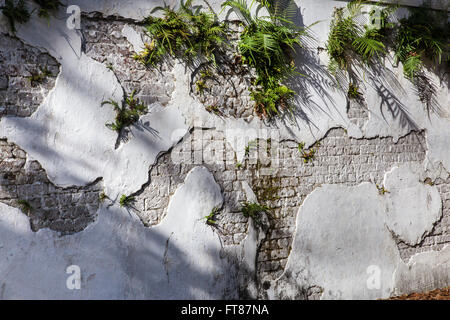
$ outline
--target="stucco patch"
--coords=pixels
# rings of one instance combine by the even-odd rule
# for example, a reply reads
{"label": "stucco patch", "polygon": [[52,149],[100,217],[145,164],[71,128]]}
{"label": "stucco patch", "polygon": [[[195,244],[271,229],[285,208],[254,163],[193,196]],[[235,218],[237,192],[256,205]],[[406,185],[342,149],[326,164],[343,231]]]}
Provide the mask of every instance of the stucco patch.
{"label": "stucco patch", "polygon": [[417,254],[412,257],[407,264],[403,263],[400,264],[394,275],[395,281],[395,294],[398,295],[414,292],[423,292],[437,288],[444,288],[450,285],[450,245],[448,245],[439,251],[431,251]]}
{"label": "stucco patch", "polygon": [[[317,189],[308,196],[299,210],[297,218],[297,228],[291,252],[286,267],[285,272],[274,285],[279,287],[270,293],[276,297],[283,292],[284,298],[288,297],[294,298],[297,293],[298,287],[306,289],[314,285],[324,288],[321,299],[354,299],[388,297],[393,287],[392,275],[400,258],[396,246],[384,224],[384,209],[381,204],[377,190],[373,184],[365,183],[358,186],[348,187],[333,185],[326,185]],[[380,271],[380,289],[369,289],[367,283],[369,276],[367,269],[371,266],[376,266]],[[283,279],[290,279],[286,291],[283,286]]]}
{"label": "stucco patch", "polygon": [[413,245],[418,243],[423,239],[424,235],[431,231],[435,222],[439,219],[442,213],[442,203],[440,195],[436,187],[430,186],[419,182],[418,175],[411,171],[410,166],[395,167],[385,175],[384,186],[387,191],[385,195],[386,211],[386,223],[390,230],[394,232],[399,238],[409,244]]}
{"label": "stucco patch", "polygon": [[[60,238],[50,231],[42,230],[37,233],[31,231],[26,217],[15,208],[0,204],[0,255],[5,258],[0,261],[0,274],[5,288],[2,298],[53,299],[186,299],[237,298],[237,282],[232,267],[221,256],[222,248],[218,237],[202,218],[216,206],[221,206],[223,200],[220,190],[213,177],[205,168],[196,167],[188,175],[184,184],[178,188],[171,201],[166,219],[155,228],[144,228],[142,224],[123,209],[117,207],[101,208],[99,212],[99,219],[84,231],[77,234]],[[81,290],[68,290],[66,286],[67,275],[66,268],[70,265],[78,265],[81,269]]]}
{"label": "stucco patch", "polygon": [[[437,187],[425,186],[419,182],[419,174],[412,171],[411,166],[396,167],[385,175],[384,186],[387,192],[381,196],[374,184],[365,183],[355,186],[324,185],[307,196],[297,215],[296,228],[291,252],[283,275],[273,283],[273,287],[267,292],[270,298],[296,298],[299,293],[315,285],[323,288],[322,299],[368,299],[389,297],[394,289],[393,275],[395,270],[403,264],[394,238],[389,231],[393,231],[400,239],[410,243],[418,243],[432,228],[441,215],[441,199]],[[373,288],[369,283],[374,269],[380,285]],[[433,279],[423,274],[428,286],[432,286]],[[436,254],[435,258],[439,260],[445,259],[446,253]],[[426,269],[422,269],[412,276],[420,277],[419,273]],[[407,275],[401,280],[408,282]]]}
{"label": "stucco patch", "polygon": [[[111,108],[100,107],[101,102],[110,98],[120,102],[123,98],[123,90],[114,75],[103,65],[89,58],[80,52],[81,42],[76,32],[67,29],[64,21],[51,19],[52,27],[45,33],[40,32],[43,22],[35,18],[19,30],[18,35],[30,44],[49,48],[50,52],[61,62],[62,69],[55,86],[37,111],[29,118],[24,119],[9,117],[4,117],[0,125],[0,137],[6,137],[24,149],[32,159],[38,160],[47,171],[50,180],[60,186],[85,185],[100,177],[104,178],[106,191],[113,199],[122,193],[127,194],[134,192],[148,180],[147,171],[160,152],[169,149],[184,133],[179,132],[187,129],[184,119],[173,106],[143,116],[138,127],[134,127],[130,141],[118,150],[114,150],[116,133],[105,127],[105,123],[110,122],[114,119],[114,113]],[[28,130],[16,130],[24,127]]]}

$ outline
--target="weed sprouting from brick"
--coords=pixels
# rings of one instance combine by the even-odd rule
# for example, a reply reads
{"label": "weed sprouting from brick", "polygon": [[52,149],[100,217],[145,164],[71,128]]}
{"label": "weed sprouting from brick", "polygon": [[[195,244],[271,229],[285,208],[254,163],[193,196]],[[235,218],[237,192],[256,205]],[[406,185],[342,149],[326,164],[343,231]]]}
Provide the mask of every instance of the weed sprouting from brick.
{"label": "weed sprouting from brick", "polygon": [[106,101],[102,102],[101,106],[108,105],[112,105],[116,113],[116,117],[114,122],[106,124],[106,127],[116,132],[121,133],[123,129],[134,124],[139,121],[140,117],[147,112],[147,106],[135,97],[135,89],[130,96],[126,97],[124,102],[120,106],[118,102],[111,99]]}
{"label": "weed sprouting from brick", "polygon": [[119,202],[119,203],[121,207],[125,207],[127,208],[131,206],[134,202],[135,201],[135,197],[130,195],[128,196],[124,194],[120,197]]}

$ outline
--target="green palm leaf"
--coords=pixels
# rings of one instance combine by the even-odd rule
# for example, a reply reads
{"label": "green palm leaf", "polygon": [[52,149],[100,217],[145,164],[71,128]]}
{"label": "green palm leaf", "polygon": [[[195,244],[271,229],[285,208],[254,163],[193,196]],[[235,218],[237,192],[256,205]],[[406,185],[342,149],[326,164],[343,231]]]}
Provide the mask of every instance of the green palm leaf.
{"label": "green palm leaf", "polygon": [[248,25],[252,24],[254,22],[249,8],[246,0],[227,0],[229,1],[225,1],[222,5],[222,7],[231,7],[231,8],[240,18],[242,20]]}
{"label": "green palm leaf", "polygon": [[356,49],[356,50],[363,58],[363,60],[368,61],[372,59],[375,55],[379,56],[385,52],[385,45],[381,42],[371,38],[367,37],[359,37],[354,40],[353,45]]}

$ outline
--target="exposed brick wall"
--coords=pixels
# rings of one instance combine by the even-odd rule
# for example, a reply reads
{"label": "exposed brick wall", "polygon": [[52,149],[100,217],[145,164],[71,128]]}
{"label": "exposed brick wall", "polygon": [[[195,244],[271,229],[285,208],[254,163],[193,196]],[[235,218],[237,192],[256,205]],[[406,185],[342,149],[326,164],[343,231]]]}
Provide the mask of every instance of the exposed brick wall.
{"label": "exposed brick wall", "polygon": [[22,209],[29,217],[32,230],[36,231],[46,228],[65,234],[75,233],[83,230],[95,220],[99,206],[99,194],[101,190],[100,183],[95,183],[86,187],[76,187],[62,188],[56,186],[48,180],[46,172],[37,161],[27,161],[26,153],[16,145],[0,138],[0,202]]}
{"label": "exposed brick wall", "polygon": [[[50,90],[54,87],[56,78],[59,73],[59,64],[53,57],[37,48],[26,45],[18,39],[7,35],[0,35],[0,118],[5,115],[23,117],[27,117],[34,113]],[[35,73],[42,73],[42,69],[47,68],[52,75],[44,78],[42,83],[31,83],[28,77]]]}
{"label": "exposed brick wall", "polygon": [[[349,138],[344,129],[333,129],[320,141],[320,145],[312,147],[316,150],[314,159],[307,163],[301,158],[297,143],[290,141],[280,142],[277,151],[280,157],[279,167],[269,171],[270,163],[264,160],[265,142],[259,141],[259,151],[252,147],[241,167],[237,168],[236,157],[230,146],[226,144],[223,134],[214,130],[203,130],[201,139],[194,139],[195,134],[190,135],[174,148],[172,152],[162,156],[150,171],[150,181],[137,195],[136,207],[139,211],[138,214],[146,225],[158,224],[164,216],[170,197],[192,167],[201,163],[210,169],[223,191],[225,204],[217,220],[217,229],[222,238],[224,245],[237,244],[245,237],[248,225],[247,220],[241,213],[241,202],[246,200],[241,182],[246,181],[256,193],[260,202],[270,208],[270,228],[258,254],[258,272],[262,279],[273,279],[281,274],[289,256],[298,209],[307,195],[322,184],[335,184],[356,185],[362,182],[372,182],[381,186],[385,173],[397,165],[405,163],[422,164],[425,158],[426,152],[425,134],[421,132],[413,132],[394,143],[392,138],[357,139]],[[440,191],[444,206],[444,217],[437,225],[432,234],[425,239],[423,244],[415,249],[399,245],[402,257],[406,257],[425,248],[440,248],[444,243],[448,243],[450,234],[448,213],[450,209],[449,192],[449,181],[436,180],[436,185]],[[212,159],[208,156],[213,148],[221,156]],[[439,246],[430,246],[429,243],[439,243]],[[175,153],[178,163],[172,161]],[[197,162],[193,164],[195,158]]]}
{"label": "exposed brick wall", "polygon": [[[174,77],[170,72],[175,62],[171,58],[155,67],[145,67],[140,63],[133,59],[134,49],[121,32],[125,25],[133,28],[145,42],[150,40],[144,31],[144,26],[125,21],[113,20],[95,16],[85,16],[82,27],[86,41],[86,55],[104,64],[112,69],[127,94],[134,90],[146,102],[150,104],[157,101],[164,105],[169,102],[174,89]],[[186,65],[187,70],[192,73],[191,86],[190,90],[193,97],[199,100],[207,108],[213,108],[212,112],[225,116],[250,119],[254,117],[254,110],[253,105],[250,101],[250,95],[249,88],[254,75],[236,61],[234,55],[217,56],[218,63],[215,68],[209,63],[200,63],[196,66]],[[203,81],[205,90],[197,90],[197,81]],[[231,32],[230,37],[231,44],[236,42],[236,32]],[[238,27],[230,24],[231,29],[236,31]],[[201,76],[206,72],[211,74],[206,77]]]}
{"label": "exposed brick wall", "polygon": [[141,100],[147,104],[151,104],[157,102],[164,106],[169,102],[175,87],[174,78],[170,71],[172,66],[167,63],[163,63],[157,68],[147,68],[133,58],[134,50],[132,46],[122,34],[122,30],[126,24],[131,27],[141,34],[144,38],[143,27],[121,21],[117,21],[96,17],[97,18],[84,17],[82,20],[82,28],[86,41],[86,55],[95,60],[105,64],[116,76],[119,82],[123,87],[126,94],[130,94],[134,90],[136,90],[136,94]]}
{"label": "exposed brick wall", "polygon": [[[255,190],[260,189],[260,200],[272,209],[272,215],[271,228],[266,239],[261,248],[258,259],[258,266],[260,273],[263,277],[274,278],[281,275],[289,255],[295,229],[296,215],[300,206],[306,197],[317,187],[323,184],[335,184],[356,185],[366,181],[381,185],[385,173],[397,164],[408,163],[422,163],[425,158],[426,148],[424,134],[414,132],[394,143],[392,138],[358,139],[349,138],[343,129],[333,129],[320,142],[320,146],[314,147],[317,151],[313,160],[307,163],[301,161],[297,143],[287,142],[281,144],[280,153],[282,155],[281,168],[274,178],[257,179],[252,182]],[[264,192],[271,194],[272,199],[264,200]]]}
{"label": "exposed brick wall", "polygon": [[[193,133],[188,135],[169,152],[159,157],[157,163],[149,169],[149,182],[136,194],[135,211],[146,226],[156,225],[164,218],[171,197],[193,167],[203,164],[211,171],[222,189],[225,202],[214,227],[219,234],[224,245],[240,244],[247,234],[248,220],[241,212],[242,202],[247,200],[242,184],[247,182],[256,194],[260,203],[270,207],[270,226],[266,239],[258,251],[257,268],[261,281],[273,279],[281,275],[290,253],[297,212],[307,195],[322,184],[335,184],[354,185],[367,181],[381,185],[385,173],[397,164],[408,163],[421,164],[426,158],[425,132],[412,132],[395,143],[392,138],[354,139],[348,137],[344,129],[331,129],[318,145],[313,146],[316,153],[311,161],[305,163],[295,141],[281,141],[276,148],[266,141],[259,141],[257,150],[250,148],[245,160],[238,164],[235,152],[227,143],[223,133],[215,130],[203,130],[200,138]],[[81,231],[95,219],[99,204],[100,182],[86,187],[58,188],[49,181],[44,169],[35,161],[26,162],[26,153],[17,146],[5,140],[0,140],[0,201],[24,209],[19,200],[25,200],[32,207],[28,213],[33,231],[46,228],[67,234]],[[82,18],[88,56],[110,67],[127,94],[136,89],[139,97],[148,104],[157,102],[164,106],[169,103],[175,87],[170,61],[157,69],[147,69],[134,60],[132,46],[120,32],[127,23],[140,33],[141,27],[129,22],[95,17]],[[34,88],[28,79],[29,70],[47,66],[55,76],[60,71],[57,62],[47,54],[25,45],[17,39],[8,36],[0,38],[0,115],[29,116],[36,110],[55,83],[54,76]],[[220,104],[221,116],[252,117],[252,109],[247,106],[249,101],[247,88],[250,78],[239,79],[235,70],[225,70],[223,79],[206,81],[208,88],[206,94],[192,93],[206,106]],[[443,202],[443,217],[419,246],[410,246],[398,241],[401,257],[406,260],[415,253],[431,249],[439,249],[450,242],[450,178],[445,181],[438,179],[433,182],[439,191]],[[351,101],[348,111],[350,121],[362,128],[369,117],[365,107]],[[267,152],[278,155],[279,165],[275,167]],[[198,80],[198,73],[193,79],[193,83]]]}

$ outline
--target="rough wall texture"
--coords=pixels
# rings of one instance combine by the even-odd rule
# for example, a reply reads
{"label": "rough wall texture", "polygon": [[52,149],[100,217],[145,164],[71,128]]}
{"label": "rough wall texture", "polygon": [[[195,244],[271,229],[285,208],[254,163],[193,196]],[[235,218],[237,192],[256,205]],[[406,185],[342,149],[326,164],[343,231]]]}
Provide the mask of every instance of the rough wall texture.
{"label": "rough wall texture", "polygon": [[131,43],[126,39],[122,32],[125,26],[134,30],[139,30],[143,36],[142,27],[120,21],[109,19],[105,19],[100,15],[92,15],[95,17],[84,17],[82,27],[85,34],[86,44],[86,55],[106,65],[115,75],[126,93],[130,95],[133,90],[136,90],[136,94],[148,105],[158,102],[165,107],[170,99],[174,89],[174,77],[168,72],[169,65],[165,64],[161,65],[159,69],[155,68],[146,68],[140,63],[133,59],[134,50]]}
{"label": "rough wall texture", "polygon": [[[86,10],[82,17],[83,43],[84,52],[73,63],[101,63],[95,68],[110,75],[126,96],[134,91],[150,108],[148,127],[133,127],[128,137],[137,143],[128,149],[123,145],[109,151],[105,166],[86,161],[74,172],[74,176],[89,169],[115,165],[120,160],[124,171],[111,173],[136,180],[130,188],[135,201],[124,215],[117,200],[123,192],[122,184],[104,185],[100,172],[95,172],[96,182],[77,186],[61,187],[53,181],[59,177],[46,174],[46,161],[34,161],[25,148],[10,141],[7,136],[0,136],[0,203],[21,209],[27,216],[33,232],[50,230],[58,232],[70,253],[74,250],[71,246],[84,248],[74,252],[70,263],[86,262],[91,270],[100,267],[102,263],[87,263],[84,236],[89,240],[101,236],[95,232],[117,233],[110,246],[112,263],[118,284],[105,296],[103,286],[108,279],[95,284],[88,297],[153,297],[152,293],[139,291],[141,277],[150,287],[162,280],[139,274],[145,272],[145,263],[159,267],[163,263],[165,269],[157,274],[169,277],[171,264],[191,267],[206,284],[200,293],[194,294],[187,288],[194,283],[186,283],[186,295],[181,295],[169,283],[162,296],[183,298],[234,297],[246,287],[252,287],[249,297],[278,297],[293,282],[278,286],[278,293],[272,294],[269,283],[289,279],[285,269],[289,259],[299,253],[291,253],[296,230],[321,233],[319,222],[313,229],[303,225],[298,213],[315,209],[314,202],[303,208],[304,200],[322,186],[356,191],[361,187],[371,191],[378,187],[379,197],[387,197],[390,191],[383,186],[384,175],[396,167],[406,165],[423,170],[417,182],[437,188],[442,202],[442,215],[429,233],[426,229],[419,244],[411,245],[402,240],[402,235],[386,231],[377,219],[377,228],[383,229],[383,239],[400,259],[386,262],[389,279],[393,270],[399,270],[396,285],[400,293],[417,288],[408,282],[425,277],[424,289],[430,289],[431,283],[445,284],[448,260],[443,248],[450,243],[450,176],[442,164],[447,160],[443,150],[440,169],[424,170],[424,166],[430,159],[430,147],[435,151],[439,141],[449,141],[444,130],[441,135],[432,130],[448,126],[448,105],[443,101],[440,122],[428,122],[425,110],[412,104],[411,111],[395,110],[395,104],[386,100],[378,106],[370,95],[365,101],[348,100],[346,105],[317,105],[314,94],[304,99],[318,119],[296,119],[299,123],[263,127],[291,133],[301,127],[300,133],[269,140],[251,136],[245,145],[237,149],[223,127],[230,123],[233,129],[256,123],[248,89],[252,75],[239,68],[223,67],[218,74],[202,78],[200,72],[180,67],[177,61],[167,61],[157,68],[145,68],[132,58],[146,39],[132,9],[120,7],[124,16],[109,16],[119,7],[99,4],[98,10]],[[44,40],[37,49],[20,39],[2,32],[0,43],[0,130],[5,124],[4,117],[29,117],[38,112],[54,87],[65,58],[53,57],[42,48],[53,49]],[[201,264],[181,250],[168,246],[172,235],[170,223],[176,223],[175,215],[180,214],[193,229],[204,231],[205,216],[212,212],[213,205],[220,205],[215,224],[209,227],[206,239],[180,225],[175,228],[182,235],[175,241],[185,250],[208,250],[198,245],[205,239],[214,243],[213,263],[203,251],[198,253]],[[245,279],[256,278],[255,288],[247,282],[237,284],[235,289],[226,287],[227,293],[215,292],[215,280],[209,272],[225,252],[240,267]],[[263,235],[255,236],[255,229],[241,211],[243,201],[252,201],[254,192],[259,203],[268,207],[268,229],[261,228]],[[60,152],[69,140],[58,140],[58,131],[48,139],[50,129],[64,128],[48,115],[43,130],[36,134],[32,126],[19,133],[28,142],[45,135],[47,142],[53,139],[54,156],[68,160]],[[95,137],[106,128],[100,115],[84,133],[74,130],[72,139],[83,141],[87,137]],[[187,179],[188,174],[201,164],[213,175],[214,183],[206,172],[199,175],[200,186],[192,202],[185,184],[194,188],[197,180]],[[320,298],[326,287],[321,287],[310,278],[304,283],[313,282],[304,293],[290,296],[300,298]],[[172,254],[154,258],[140,241],[153,241]],[[87,73],[88,86],[98,86],[97,94],[105,100],[115,93],[101,87],[100,80]],[[52,74],[39,83],[32,83],[28,77],[47,67]],[[368,294],[365,290],[331,297],[377,298],[378,292]],[[412,130],[395,121],[406,114],[411,119],[420,114]],[[419,260],[427,267],[406,271],[407,262]],[[51,100],[45,108],[58,108],[70,115],[68,107]],[[135,158],[146,160],[150,165],[141,170],[132,165]],[[93,160],[102,140],[86,147]],[[208,183],[213,191],[207,205],[190,203],[203,201],[202,193],[209,194]],[[364,211],[364,194],[354,194],[353,198]],[[110,187],[110,193],[102,206],[99,200],[102,190]],[[208,125],[195,122],[207,108]],[[0,220],[0,227],[9,227],[14,234],[14,221]],[[320,16],[313,1],[305,1],[305,7]],[[97,103],[85,119],[104,111]],[[153,129],[152,119],[173,135]],[[173,144],[169,151],[157,144],[164,139]],[[206,89],[201,92],[195,89],[198,80],[205,81]],[[389,126],[391,131],[375,134],[377,126]],[[41,238],[42,250],[53,249],[52,244]],[[184,121],[190,132],[183,127],[180,134],[175,134],[178,124]],[[0,209],[12,214],[21,224],[24,220],[2,205]],[[299,141],[314,141],[301,152]],[[316,124],[328,129],[322,135],[313,128]],[[330,101],[338,101],[342,95],[330,92]],[[92,2],[79,0],[81,8],[90,8]],[[328,118],[335,110],[343,122]],[[195,238],[193,247],[181,245],[190,238]],[[122,263],[129,255],[133,257],[122,271]],[[333,266],[325,264],[320,279]],[[439,281],[425,273],[434,269]],[[228,279],[234,286],[237,275],[233,273]],[[328,79],[324,78],[312,83],[318,87]],[[255,264],[242,264],[242,255]],[[316,151],[310,160],[304,157],[312,150]],[[364,136],[369,122],[372,134]],[[15,244],[5,235],[7,247]],[[359,215],[355,210],[348,210],[348,216]],[[384,113],[382,109],[386,102],[391,109]],[[325,34],[320,25],[317,30],[322,38]],[[0,286],[2,267],[10,268],[6,263],[0,266]],[[364,278],[365,270],[354,279]],[[99,220],[99,213],[110,215]],[[189,210],[183,208],[182,201],[189,205]],[[144,229],[146,236],[135,235]],[[29,262],[23,257],[24,269]],[[377,108],[384,117],[377,117]],[[151,157],[142,153],[151,150]],[[125,280],[133,273],[133,280]]]}
{"label": "rough wall texture", "polygon": [[[195,134],[190,135],[174,148],[171,154],[164,154],[150,170],[150,183],[137,193],[136,212],[147,226],[159,223],[164,216],[171,195],[195,163],[205,165],[214,175],[224,193],[225,205],[217,220],[224,245],[237,244],[244,238],[247,227],[247,220],[240,211],[242,201],[247,201],[241,182],[247,182],[255,192],[260,203],[267,205],[270,209],[270,227],[267,236],[258,252],[258,269],[261,279],[274,279],[282,274],[290,251],[297,212],[305,197],[317,187],[323,184],[357,185],[363,182],[373,182],[381,188],[385,173],[397,165],[408,164],[419,166],[424,162],[426,152],[425,132],[413,132],[395,143],[391,138],[356,139],[347,137],[344,129],[337,128],[332,130],[321,140],[314,158],[308,163],[304,162],[298,149],[298,144],[292,141],[281,142],[272,151],[266,141],[261,141],[258,147],[253,147],[240,167],[231,147],[225,143],[222,133],[212,130],[199,131],[204,144],[195,143]],[[433,184],[437,186],[443,202],[443,217],[430,235],[425,238],[421,244],[411,247],[399,241],[400,252],[403,259],[407,260],[416,253],[432,249],[439,249],[449,242],[449,227],[448,216],[450,208],[448,201],[448,180],[437,179]],[[270,169],[271,163],[261,164],[258,159],[270,159],[269,154],[278,154],[279,166],[269,174],[263,168]],[[194,159],[194,153],[204,151],[200,156]]]}
{"label": "rough wall texture", "polygon": [[[20,40],[14,37],[6,35],[2,35],[0,39],[0,118],[5,115],[22,117],[26,117],[34,113],[48,93],[54,86],[55,81],[59,71],[59,65],[56,60],[47,53],[37,48],[25,44]],[[42,78],[42,81],[31,81],[29,77],[41,74],[46,68],[52,74]]]}
{"label": "rough wall texture", "polygon": [[27,161],[26,153],[17,146],[5,140],[0,140],[0,202],[19,208],[29,217],[32,231],[37,231],[43,228],[48,228],[64,235],[82,231],[95,220],[99,208],[101,187],[100,182],[84,187],[77,187],[61,188],[50,182],[45,171],[37,161]]}

